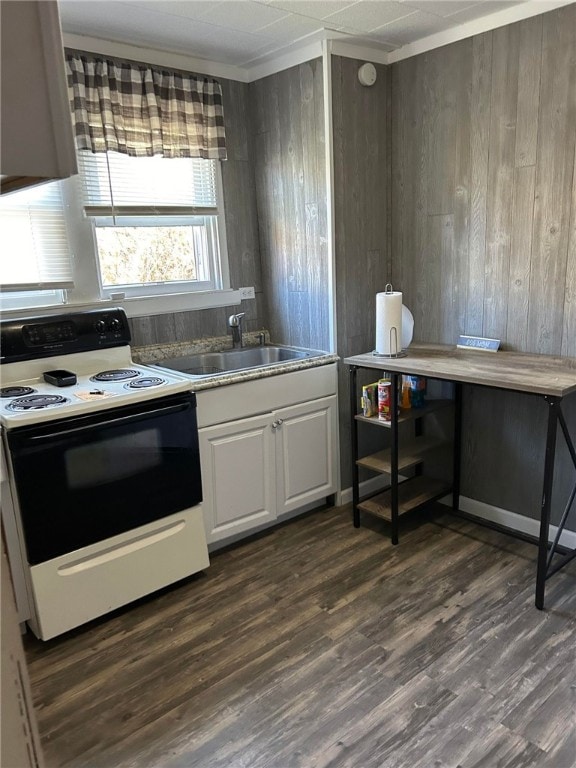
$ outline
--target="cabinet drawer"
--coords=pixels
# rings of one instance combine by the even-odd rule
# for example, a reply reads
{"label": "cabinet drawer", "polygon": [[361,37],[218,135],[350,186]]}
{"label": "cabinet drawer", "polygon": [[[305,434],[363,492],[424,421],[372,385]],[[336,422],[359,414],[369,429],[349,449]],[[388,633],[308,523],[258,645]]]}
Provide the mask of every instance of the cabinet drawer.
{"label": "cabinet drawer", "polygon": [[198,424],[200,428],[221,424],[304,402],[336,394],[337,390],[336,364],[326,365],[258,379],[247,382],[218,387],[197,392],[197,408]]}

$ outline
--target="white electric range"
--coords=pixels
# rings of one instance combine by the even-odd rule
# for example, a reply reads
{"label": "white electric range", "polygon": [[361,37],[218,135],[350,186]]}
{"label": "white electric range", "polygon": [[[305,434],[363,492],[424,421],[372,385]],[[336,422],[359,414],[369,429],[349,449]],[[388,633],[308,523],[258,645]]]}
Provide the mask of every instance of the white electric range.
{"label": "white electric range", "polygon": [[21,621],[27,620],[36,635],[45,640],[205,568],[209,563],[200,505],[202,494],[195,398],[187,378],[132,363],[128,322],[121,308],[1,322],[0,414],[5,475],[2,514]]}

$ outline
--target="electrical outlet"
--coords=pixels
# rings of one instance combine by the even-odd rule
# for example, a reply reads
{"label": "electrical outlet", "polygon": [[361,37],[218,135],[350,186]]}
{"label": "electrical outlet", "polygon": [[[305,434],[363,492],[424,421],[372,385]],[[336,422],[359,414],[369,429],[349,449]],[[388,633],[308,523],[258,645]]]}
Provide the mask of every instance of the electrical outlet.
{"label": "electrical outlet", "polygon": [[243,287],[239,288],[241,300],[248,299],[255,299],[255,291],[254,287]]}

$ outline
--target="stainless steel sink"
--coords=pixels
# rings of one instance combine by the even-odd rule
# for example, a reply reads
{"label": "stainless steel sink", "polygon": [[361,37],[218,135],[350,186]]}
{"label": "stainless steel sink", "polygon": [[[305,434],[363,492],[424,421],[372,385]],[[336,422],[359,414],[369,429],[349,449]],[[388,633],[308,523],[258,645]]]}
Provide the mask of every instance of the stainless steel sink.
{"label": "stainless steel sink", "polygon": [[204,377],[242,370],[269,366],[295,360],[304,359],[326,354],[320,351],[279,346],[261,346],[229,350],[218,352],[208,352],[166,359],[156,363],[157,366],[167,368],[195,376]]}

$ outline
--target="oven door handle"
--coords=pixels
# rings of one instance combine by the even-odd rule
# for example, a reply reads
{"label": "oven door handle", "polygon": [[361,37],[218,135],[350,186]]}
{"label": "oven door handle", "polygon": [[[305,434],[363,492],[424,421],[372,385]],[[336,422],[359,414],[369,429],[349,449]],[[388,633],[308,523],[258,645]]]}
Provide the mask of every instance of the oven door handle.
{"label": "oven door handle", "polygon": [[43,441],[66,436],[90,431],[95,428],[99,429],[107,427],[128,424],[135,421],[139,421],[153,417],[159,417],[187,410],[191,407],[189,403],[182,403],[152,410],[145,410],[139,413],[128,416],[121,416],[114,419],[110,419],[103,421],[98,421],[89,425],[85,425],[68,429],[59,430],[46,434],[29,436],[27,440],[36,442]]}

